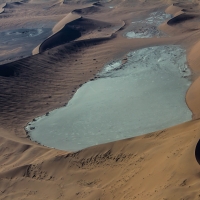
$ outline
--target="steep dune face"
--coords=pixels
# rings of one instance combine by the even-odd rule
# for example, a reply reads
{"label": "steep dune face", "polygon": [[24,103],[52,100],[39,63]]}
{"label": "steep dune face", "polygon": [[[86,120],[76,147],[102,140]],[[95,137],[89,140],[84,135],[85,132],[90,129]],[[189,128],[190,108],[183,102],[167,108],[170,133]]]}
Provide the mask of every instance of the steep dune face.
{"label": "steep dune face", "polygon": [[183,9],[179,8],[181,7],[175,6],[175,4],[173,4],[168,7],[167,8],[165,11],[165,12],[175,16],[176,14],[177,13],[181,11]]}
{"label": "steep dune face", "polygon": [[200,45],[200,41],[197,41],[196,43],[191,49],[188,56],[188,61],[195,73],[197,73],[197,76],[200,72],[200,60],[199,53]]}
{"label": "steep dune face", "polygon": [[[49,49],[64,43],[67,42],[71,41],[81,36],[80,32],[74,31],[68,27],[66,27],[68,23],[69,23],[82,17],[80,16],[75,14],[69,13],[69,14],[56,24],[52,30],[53,34],[41,44],[36,47],[33,51],[33,55],[40,53],[44,51],[49,48]],[[68,35],[65,37],[66,33]]]}
{"label": "steep dune face", "polygon": [[[110,23],[103,22],[86,18],[84,18],[78,15],[73,16],[73,15],[74,14],[70,13],[53,28],[53,30],[54,34],[52,35],[41,44],[33,50],[33,54],[35,54],[40,53],[52,48],[75,40],[79,38],[83,39],[84,35],[88,37],[89,33],[93,32],[94,38],[96,38],[100,37],[103,29],[107,28],[111,29],[113,25]],[[101,33],[97,35],[97,34],[94,33],[99,31],[101,31]],[[113,30],[111,33],[114,32]],[[65,25],[64,26],[64,27],[61,26]],[[109,33],[108,36],[110,36]]]}
{"label": "steep dune face", "polygon": [[199,86],[200,82],[200,78],[197,78],[189,89],[186,96],[186,100],[188,104],[188,106],[191,110],[193,113],[193,119],[199,119],[200,115],[200,111],[199,104],[200,97],[199,93],[200,89]]}
{"label": "steep dune face", "polygon": [[2,3],[4,4],[0,4],[0,14],[4,12],[4,8],[6,7],[6,3]]}
{"label": "steep dune face", "polygon": [[170,25],[171,26],[176,25],[180,23],[184,22],[188,20],[194,19],[195,17],[195,15],[192,15],[183,13],[173,18],[167,22],[169,26]]}
{"label": "steep dune face", "polygon": [[[165,198],[176,199],[182,198],[199,199],[199,168],[194,156],[194,150],[199,133],[199,121],[193,121],[169,129],[146,135],[139,137],[89,148],[79,152],[73,153],[57,152],[50,150],[46,153],[44,149],[42,156],[37,155],[37,150],[32,147],[15,148],[15,154],[20,153],[22,158],[26,155],[32,156],[32,160],[30,165],[28,159],[18,160],[13,157],[17,164],[22,163],[16,167],[7,167],[4,171],[0,173],[1,183],[1,198],[12,198],[16,199],[20,198],[33,199],[37,197],[42,198],[48,197],[50,199],[93,199],[97,198],[104,199],[142,199],[146,198],[151,199],[161,199]],[[19,180],[17,184],[16,180]]]}
{"label": "steep dune face", "polygon": [[[91,31],[99,32],[99,27],[110,26],[114,27],[120,21],[126,21],[125,30],[114,31],[115,35],[110,36],[111,31],[105,28],[108,37],[85,39],[64,44],[33,56],[0,66],[0,84],[1,88],[0,95],[0,179],[0,199],[79,199],[153,199],[199,199],[199,166],[195,158],[195,148],[200,136],[199,132],[200,120],[195,120],[164,130],[138,137],[91,147],[78,152],[70,153],[44,147],[29,140],[23,128],[27,122],[38,116],[67,103],[74,93],[82,84],[95,76],[105,63],[117,57],[121,57],[131,50],[155,45],[174,44],[180,44],[190,47],[199,39],[199,30],[191,30],[192,26],[197,25],[196,18],[187,19],[180,17],[172,23],[165,23],[164,28],[174,37],[138,39],[127,39],[121,36],[134,17],[141,13],[145,13],[143,17],[154,9],[159,9],[164,6],[156,1],[139,2],[135,7],[129,2],[115,2],[117,6],[115,11],[102,14],[101,21],[86,17],[74,19],[74,14],[68,17],[55,28],[55,33],[61,31],[66,24],[74,30],[80,31],[83,27],[87,27],[86,36]],[[186,100],[196,119],[199,118],[199,85],[198,81],[199,59],[198,53],[200,46],[198,42],[191,50],[188,57],[188,61],[197,78],[188,91]],[[182,9],[195,8],[195,4],[182,4],[169,7],[168,12],[175,15]],[[187,15],[196,16],[196,11],[182,11]],[[106,18],[110,19],[104,23]],[[88,12],[93,15],[90,9]],[[101,16],[99,12],[96,16]]]}
{"label": "steep dune face", "polygon": [[[166,11],[168,13],[172,14],[174,17],[165,23],[160,26],[160,29],[165,32],[169,34],[178,35],[176,34],[181,34],[185,32],[190,32],[199,30],[199,22],[198,24],[199,19],[198,6],[196,3],[174,3],[174,4],[167,8]],[[191,9],[185,9],[189,7]]]}
{"label": "steep dune face", "polygon": [[57,0],[30,0],[29,3],[60,3],[63,1]]}
{"label": "steep dune face", "polygon": [[97,4],[95,5],[94,5],[81,9],[76,9],[72,12],[74,12],[80,15],[86,15],[95,13],[100,11],[101,9],[100,10],[101,7]]}
{"label": "steep dune face", "polygon": [[61,44],[69,42],[75,40],[81,36],[81,32],[80,32],[69,27],[65,26],[62,30],[63,31],[60,31],[53,35],[42,43],[39,48],[39,53],[46,51],[48,49],[50,49],[57,46],[61,45]]}
{"label": "steep dune face", "polygon": [[[83,17],[81,16],[95,13],[100,10],[101,6],[97,4],[97,6],[95,5],[90,5],[86,7],[79,9],[75,9],[67,15],[54,26],[52,30],[53,34],[39,45],[32,51],[33,55],[46,51],[46,50],[77,39],[81,37],[82,36],[81,40],[85,34],[89,38],[96,38],[101,37],[102,33],[103,30],[107,28],[108,29],[114,29],[115,23],[110,23]],[[106,35],[110,36],[114,31],[110,31],[111,33]]]}
{"label": "steep dune face", "polygon": [[199,104],[200,100],[200,76],[199,78],[200,72],[200,61],[199,54],[200,46],[200,42],[198,41],[191,49],[188,56],[188,60],[189,64],[191,67],[193,71],[194,75],[194,82],[189,89],[186,95],[186,100],[188,104],[189,107],[193,113],[193,118],[195,119],[199,119],[200,115],[200,108]]}
{"label": "steep dune face", "polygon": [[[99,68],[102,67],[102,63],[97,63],[99,60],[93,60],[94,57],[102,59],[103,55],[97,56],[95,52],[92,52],[93,47],[89,50],[91,54],[88,58],[82,56],[87,52],[87,48],[94,44],[99,44],[106,40],[96,39],[98,40],[82,41],[70,44],[43,54],[30,57],[11,63],[0,66],[0,71],[2,92],[0,96],[1,105],[2,105],[0,110],[4,119],[4,125],[6,128],[6,124],[11,122],[17,125],[21,120],[25,122],[27,120],[24,115],[31,114],[33,119],[37,114],[40,109],[44,113],[48,111],[49,107],[52,103],[56,106],[62,106],[71,96],[78,87],[86,81],[94,76]],[[108,50],[104,49],[105,54],[103,57],[105,59]],[[74,65],[76,64],[77,73],[74,73]],[[96,63],[97,68],[93,69],[93,65]],[[16,116],[16,109],[20,112]],[[100,45],[100,49],[104,47]],[[56,87],[55,90],[52,88]]]}
{"label": "steep dune face", "polygon": [[66,25],[71,22],[75,20],[80,19],[81,17],[80,15],[72,14],[74,13],[70,13],[68,14],[54,26],[52,31],[53,31],[54,34],[62,30],[65,26]]}

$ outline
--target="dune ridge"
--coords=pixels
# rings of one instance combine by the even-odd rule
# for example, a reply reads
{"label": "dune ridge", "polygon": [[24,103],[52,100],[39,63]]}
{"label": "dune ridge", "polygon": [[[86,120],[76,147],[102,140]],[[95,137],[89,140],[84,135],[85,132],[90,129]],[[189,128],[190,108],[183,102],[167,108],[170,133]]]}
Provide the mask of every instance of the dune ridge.
{"label": "dune ridge", "polygon": [[183,13],[180,14],[171,19],[166,23],[169,23],[167,24],[171,26],[181,23],[179,22],[184,22],[188,20],[194,19],[195,17],[195,15]]}
{"label": "dune ridge", "polygon": [[194,76],[194,81],[192,85],[190,87],[186,95],[186,100],[188,104],[188,106],[191,110],[193,114],[193,119],[199,119],[200,117],[200,112],[199,103],[200,97],[199,93],[200,89],[199,85],[200,83],[200,69],[199,62],[200,60],[198,52],[199,52],[200,46],[200,41],[198,41],[191,49],[188,56],[188,61],[191,68],[193,72]]}
{"label": "dune ridge", "polygon": [[92,5],[81,9],[77,9],[73,10],[73,13],[76,13],[80,15],[88,14],[86,15],[91,14],[98,12],[99,10],[100,12],[100,5],[96,3],[92,4]]}
{"label": "dune ridge", "polygon": [[[185,22],[181,19],[176,26],[165,23],[166,30],[174,37],[146,39],[127,39],[122,37],[123,30],[120,30],[111,36],[70,42],[45,51],[39,54],[0,66],[0,84],[1,88],[0,97],[0,119],[1,123],[0,130],[0,183],[0,199],[7,199],[68,199],[149,199],[199,199],[199,166],[195,159],[195,146],[199,139],[199,120],[195,120],[163,130],[138,137],[91,147],[77,152],[66,152],[44,147],[29,140],[23,129],[27,122],[35,117],[65,104],[82,84],[95,76],[105,63],[115,58],[123,57],[128,51],[154,45],[180,44],[192,49],[189,54],[188,59],[191,68],[198,69],[198,52],[200,48],[199,44],[194,46],[194,41],[199,40],[199,32],[188,29],[187,33],[184,28],[177,26]],[[195,90],[192,95],[186,93],[193,99],[198,99]],[[188,92],[193,88],[198,89],[194,81]],[[198,109],[198,100],[194,106],[193,113]],[[189,106],[193,106],[193,102],[188,102]],[[122,20],[127,22],[126,18]]]}
{"label": "dune ridge", "polygon": [[[52,29],[53,34],[41,44],[36,47],[33,51],[33,55],[39,53],[43,52],[42,51],[42,49],[41,49],[44,43],[51,43],[52,39],[54,42],[54,37],[56,41],[60,35],[61,33],[62,35],[62,29],[65,35],[65,31],[64,29],[67,23],[71,22],[77,19],[81,18],[81,16],[73,14],[74,13],[70,13],[65,17],[59,22],[54,26],[53,31]],[[80,36],[77,32],[75,37],[71,37],[74,38],[71,40],[73,40],[79,36]],[[71,32],[70,30],[66,30],[66,32]],[[69,41],[71,41],[70,38]]]}
{"label": "dune ridge", "polygon": [[181,10],[182,12],[182,8],[179,7],[174,4],[170,4],[172,5],[168,6],[166,10],[165,11],[165,12],[174,16],[175,16],[177,12],[178,14]]}
{"label": "dune ridge", "polygon": [[[83,17],[79,14],[89,13],[93,13],[97,11],[99,6],[95,6],[99,4],[96,4],[95,3],[90,6],[83,8],[79,9],[75,9],[64,17],[64,18],[55,25],[52,30],[53,34],[34,49],[32,52],[33,55],[40,53],[48,49],[58,46],[67,42],[73,41],[79,38],[84,34],[86,34],[92,29],[97,29],[97,27],[107,26],[111,26],[111,24],[91,19]],[[121,29],[125,26],[125,22],[123,20],[122,23],[117,29],[113,31],[105,37],[110,37],[116,32]],[[87,21],[85,20],[91,20],[87,24],[82,21]],[[79,26],[81,27],[77,29],[73,28],[75,26]],[[97,39],[102,37],[100,37],[98,35]],[[82,26],[81,23],[85,23]]]}
{"label": "dune ridge", "polygon": [[6,7],[7,3],[2,3],[4,4],[0,4],[0,14],[4,12],[5,9],[4,8]]}
{"label": "dune ridge", "polygon": [[[200,115],[199,102],[200,98],[199,91],[199,87],[200,79],[199,74],[200,76],[199,69],[199,57],[198,53],[200,48],[200,43],[197,38],[196,44],[191,47],[187,57],[188,62],[189,66],[192,71],[193,75],[192,76],[193,82],[189,88],[186,94],[186,102],[190,110],[192,111],[193,115],[193,119],[199,119]],[[178,3],[176,3],[166,9],[166,12],[172,13],[174,16],[173,18],[169,20],[166,24],[170,26],[171,27],[184,23],[184,22],[192,20],[196,18],[199,19],[199,15],[197,12],[191,13],[191,10],[193,7],[189,9],[185,9],[187,8],[184,4]],[[190,29],[191,31],[195,31],[194,35],[199,33],[199,28],[196,24],[198,22],[194,23],[193,27],[195,27],[194,29]],[[188,30],[191,27],[187,27]],[[161,25],[161,29],[163,28]],[[166,30],[166,28],[163,29]],[[193,6],[195,5],[194,3]]]}

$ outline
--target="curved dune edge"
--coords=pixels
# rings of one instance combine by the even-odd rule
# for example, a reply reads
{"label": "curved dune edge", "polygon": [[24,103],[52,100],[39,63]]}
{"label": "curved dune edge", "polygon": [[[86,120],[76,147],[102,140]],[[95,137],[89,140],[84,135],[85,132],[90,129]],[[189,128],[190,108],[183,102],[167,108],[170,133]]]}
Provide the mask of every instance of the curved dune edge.
{"label": "curved dune edge", "polygon": [[[100,10],[100,8],[101,4],[97,2],[96,3],[92,3],[91,5],[79,9],[75,9],[68,14],[53,27],[52,32],[53,32],[51,36],[50,36],[40,44],[32,51],[32,55],[34,55],[42,52],[46,50],[60,45],[66,43],[64,40],[62,43],[62,36],[60,35],[63,35],[63,39],[66,40],[67,37],[71,37],[68,42],[72,41],[81,37],[81,33],[75,30],[68,28],[67,27],[69,24],[84,18],[80,15],[83,12],[87,12],[82,14],[88,14],[91,12],[94,13]],[[104,37],[108,38],[112,37],[112,34],[113,34],[120,30],[125,26],[125,22],[123,20],[122,23],[120,27],[116,30],[112,31],[112,33],[106,36]],[[48,46],[52,46],[49,48],[45,48],[43,47],[47,45]],[[60,42],[56,42],[59,41],[60,39]],[[95,38],[98,39],[98,38],[99,37]],[[51,44],[55,43],[54,44],[54,45]]]}
{"label": "curved dune edge", "polygon": [[190,20],[196,17],[194,16],[196,15],[188,14],[187,14],[182,11],[181,12],[176,15],[176,16],[169,20],[168,20],[167,24],[171,26],[178,24],[182,22],[184,22],[188,20]]}
{"label": "curved dune edge", "polygon": [[94,3],[90,6],[88,6],[84,8],[78,9],[73,10],[73,13],[76,13],[80,15],[85,14],[90,14],[95,13],[100,11],[100,6],[102,6],[96,3]]}
{"label": "curved dune edge", "polygon": [[[6,167],[3,172],[0,172],[1,186],[2,194],[0,194],[3,199],[9,193],[10,198],[15,195],[14,199],[21,198],[26,196],[26,192],[22,192],[22,188],[27,187],[27,192],[34,190],[37,191],[37,196],[41,198],[50,195],[48,199],[56,199],[61,193],[64,199],[95,199],[95,197],[102,199],[119,199],[129,199],[126,197],[133,197],[137,194],[138,199],[143,199],[146,197],[151,200],[167,198],[172,197],[173,190],[173,200],[190,195],[192,199],[196,199],[199,189],[199,167],[193,155],[198,136],[199,121],[192,121],[164,130],[134,138],[119,141],[92,147],[73,153],[68,153],[60,151],[19,144],[14,142],[9,150],[10,156],[17,167]],[[4,149],[11,142],[4,140],[1,144]],[[14,150],[16,155],[21,154],[21,157],[13,155]],[[14,185],[10,188],[7,188],[8,185]],[[14,192],[19,190],[19,193]]]}
{"label": "curved dune edge", "polygon": [[[196,80],[192,82],[192,83],[188,89],[186,95],[186,102],[188,107],[191,111],[193,114],[193,119],[199,119],[200,117],[200,109],[199,105],[200,99],[200,76],[199,78],[200,72],[200,58],[199,54],[200,48],[200,41],[199,41],[192,47],[187,58],[188,63],[193,73],[193,75],[196,79]],[[197,16],[194,14],[189,14],[185,13],[184,9],[181,8],[173,5],[166,9],[166,12],[171,12],[174,16],[173,18],[169,20],[165,23],[161,25],[161,29],[166,31],[170,29],[173,30],[172,28],[173,26],[191,19],[195,18]]]}
{"label": "curved dune edge", "polygon": [[5,9],[4,8],[6,7],[7,3],[2,3],[4,4],[0,4],[0,14],[4,12]]}
{"label": "curved dune edge", "polygon": [[200,117],[200,108],[199,104],[200,100],[200,58],[199,54],[200,50],[200,40],[198,43],[193,46],[189,53],[188,58],[188,62],[193,72],[196,79],[192,84],[187,92],[186,97],[186,101],[189,107],[193,114],[193,119],[199,119]]}
{"label": "curved dune edge", "polygon": [[[180,6],[179,8],[178,4],[172,4],[172,5],[168,7],[165,11],[165,12],[173,15],[173,17],[169,20],[159,26],[159,29],[166,33],[170,35],[182,34],[184,32],[194,31],[198,30],[198,27],[195,27],[195,25],[193,25],[189,27],[186,25],[183,24],[191,22],[194,19],[199,19],[199,17],[200,17],[198,12],[188,12],[185,8],[184,10],[184,6],[182,7]],[[176,28],[176,26],[178,27],[180,28]]]}
{"label": "curved dune edge", "polygon": [[33,48],[32,55],[33,55],[43,52],[40,50],[41,46],[45,43],[51,43],[53,39],[54,40],[55,40],[54,38],[56,34],[61,33],[67,24],[69,24],[69,23],[82,18],[83,17],[79,14],[77,13],[81,11],[81,10],[88,9],[92,9],[92,8],[100,6],[99,4],[95,3],[91,4],[91,5],[84,8],[78,9],[76,9],[69,13],[53,27],[52,31],[52,35],[48,37],[45,41],[42,42],[44,43],[39,44],[34,50]]}
{"label": "curved dune edge", "polygon": [[42,3],[51,2],[55,4],[60,3],[63,1],[61,0],[30,0],[29,3]]}
{"label": "curved dune edge", "polygon": [[173,3],[172,5],[171,5],[168,7],[167,8],[165,11],[165,12],[174,16],[178,15],[176,14],[178,13],[183,9],[179,7],[174,5]]}
{"label": "curved dune edge", "polygon": [[52,30],[53,34],[42,43],[35,48],[32,52],[33,55],[40,53],[40,48],[44,42],[49,42],[47,41],[51,42],[51,38],[57,33],[61,31],[62,31],[62,30],[65,26],[66,25],[71,22],[73,21],[81,18],[81,16],[76,14],[70,13],[65,16],[67,17],[65,17],[60,21],[56,24]]}
{"label": "curved dune edge", "polygon": [[[71,23],[72,23],[81,19],[86,20],[88,19],[76,14],[73,12],[69,14],[58,23],[53,29],[54,34],[53,34],[47,39],[33,50],[33,55],[40,53],[46,50],[47,49],[53,48],[62,44],[67,43],[63,40],[68,37],[70,38],[68,42],[74,41],[74,40],[79,38],[80,36],[81,38],[81,32],[72,29],[66,26],[68,25]],[[116,29],[106,36],[100,37],[93,37],[90,39],[104,39],[102,38],[108,39],[113,37],[113,33],[114,34],[123,28],[126,24],[124,21],[122,21],[120,26]],[[53,47],[48,48],[44,47],[47,46],[49,45]],[[97,23],[102,21],[95,21]],[[62,40],[62,35],[64,35],[64,37]],[[82,39],[83,41],[86,39]],[[51,44],[55,43],[54,44],[54,45]]]}
{"label": "curved dune edge", "polygon": [[[51,200],[60,199],[99,199],[103,200],[114,199],[136,199],[141,200],[146,199],[151,200],[170,199],[174,200],[181,199],[199,199],[199,166],[196,161],[194,155],[196,144],[199,138],[199,130],[200,120],[195,120],[167,129],[137,137],[110,143],[88,148],[78,152],[70,153],[47,148],[35,144],[25,139],[19,137],[13,129],[8,133],[4,130],[0,128],[0,144],[1,162],[0,179],[1,183],[0,194],[1,199],[47,199]],[[16,83],[23,92],[25,87],[20,83],[27,81],[26,87],[32,87],[35,83],[38,88],[47,82],[51,78],[55,78],[48,76],[51,72],[56,77],[60,67],[59,61],[69,53],[67,51],[59,57],[60,52],[54,52],[53,48],[51,51],[22,60],[4,66],[15,67],[22,73],[24,80],[20,79]],[[16,100],[16,104],[10,104],[6,105],[11,112],[19,104]],[[42,98],[50,103],[54,96],[50,98],[48,93]],[[23,100],[26,106],[32,103],[27,104],[27,98],[30,94],[28,90]],[[15,120],[15,116],[9,111],[9,120]],[[31,77],[27,77],[26,71],[22,71],[26,66]],[[9,83],[13,81],[14,77],[11,78],[3,77]],[[31,108],[29,114],[31,116],[35,110],[35,106]],[[48,106],[44,104],[35,104],[37,108],[41,106]],[[124,46],[119,44],[116,48],[124,48]],[[64,75],[58,81],[65,80]],[[17,100],[22,100],[20,93]],[[149,46],[155,43],[149,41]],[[10,95],[9,89],[5,95]],[[144,40],[135,40],[142,43]],[[24,112],[19,112],[20,117]],[[143,46],[148,45],[144,41]],[[45,73],[44,78],[40,74]],[[31,93],[32,98],[36,96]],[[105,45],[101,50],[105,50]],[[54,72],[51,68],[56,68]],[[58,86],[62,82],[57,82]],[[65,50],[70,48],[64,47]],[[40,64],[41,68],[37,69]],[[65,87],[66,83],[61,86]],[[178,42],[174,39],[174,43]],[[109,44],[106,48],[110,48]],[[58,97],[57,101],[61,101]],[[96,56],[93,49],[94,56]]]}
{"label": "curved dune edge", "polygon": [[62,30],[65,25],[73,21],[81,18],[81,16],[77,14],[70,12],[72,13],[70,13],[55,25],[52,30],[53,34],[54,34]]}

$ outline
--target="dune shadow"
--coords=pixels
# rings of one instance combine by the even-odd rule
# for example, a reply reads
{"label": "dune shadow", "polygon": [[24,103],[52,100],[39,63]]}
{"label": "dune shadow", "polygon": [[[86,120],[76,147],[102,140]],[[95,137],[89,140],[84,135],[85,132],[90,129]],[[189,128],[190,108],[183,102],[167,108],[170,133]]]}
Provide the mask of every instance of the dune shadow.
{"label": "dune shadow", "polygon": [[16,67],[11,66],[7,65],[2,65],[0,68],[0,76],[4,77],[8,77],[17,76],[19,73],[19,69]]}
{"label": "dune shadow", "polygon": [[179,15],[171,19],[167,22],[167,24],[172,26],[175,25],[179,24],[180,23],[184,22],[188,20],[194,19],[196,17],[194,15],[182,13],[182,14]]}
{"label": "dune shadow", "polygon": [[74,40],[80,37],[81,35],[80,31],[72,29],[72,28],[66,26],[66,27],[63,28],[62,31],[60,31],[57,33],[53,35],[42,43],[40,46],[39,51],[40,53],[52,48],[60,45]]}
{"label": "dune shadow", "polygon": [[200,165],[200,139],[197,144],[195,150],[195,154],[196,160]]}

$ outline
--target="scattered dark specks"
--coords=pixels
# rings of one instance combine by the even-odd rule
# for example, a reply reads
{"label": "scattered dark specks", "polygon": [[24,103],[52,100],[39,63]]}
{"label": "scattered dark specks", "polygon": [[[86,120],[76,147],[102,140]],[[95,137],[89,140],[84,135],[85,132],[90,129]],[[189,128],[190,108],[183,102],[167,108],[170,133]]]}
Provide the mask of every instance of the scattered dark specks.
{"label": "scattered dark specks", "polygon": [[185,186],[186,184],[187,179],[186,179],[179,185],[181,186]]}

